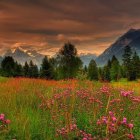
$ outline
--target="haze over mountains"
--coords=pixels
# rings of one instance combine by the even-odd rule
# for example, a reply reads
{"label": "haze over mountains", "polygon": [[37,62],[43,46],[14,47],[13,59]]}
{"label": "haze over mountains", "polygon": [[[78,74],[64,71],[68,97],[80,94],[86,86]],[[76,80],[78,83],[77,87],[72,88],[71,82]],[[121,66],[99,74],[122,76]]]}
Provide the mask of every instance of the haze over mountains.
{"label": "haze over mountains", "polygon": [[[124,48],[128,45],[132,48],[132,50],[137,52],[140,57],[140,29],[130,29],[130,30],[116,40],[115,43],[114,43],[100,55],[98,57],[94,54],[86,53],[88,54],[80,54],[79,56],[83,62],[84,65],[88,65],[91,59],[97,60],[96,61],[99,66],[102,66],[106,64],[108,60],[112,58],[113,54],[114,55],[121,61],[122,56],[124,52]],[[21,45],[21,47],[19,47],[14,50],[9,49],[5,54],[4,56],[11,56],[18,62],[24,65],[25,61],[29,62],[31,59],[35,64],[40,65],[42,60],[44,56],[45,55],[41,54],[34,50],[24,50]],[[2,59],[2,57],[0,57],[0,62]]]}

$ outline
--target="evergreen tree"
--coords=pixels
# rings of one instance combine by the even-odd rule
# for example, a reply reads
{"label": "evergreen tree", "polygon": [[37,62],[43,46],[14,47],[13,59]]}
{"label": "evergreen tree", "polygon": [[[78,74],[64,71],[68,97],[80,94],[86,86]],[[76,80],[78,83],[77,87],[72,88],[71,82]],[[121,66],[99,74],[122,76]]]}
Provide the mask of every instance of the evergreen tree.
{"label": "evergreen tree", "polygon": [[33,68],[33,77],[36,78],[39,76],[39,71],[37,65],[34,65]]}
{"label": "evergreen tree", "polygon": [[98,72],[98,77],[100,78],[97,78],[101,81],[105,80],[104,79],[103,70],[101,67],[99,67]]}
{"label": "evergreen tree", "polygon": [[101,76],[101,80],[106,81],[110,81],[111,80],[110,73],[112,61],[114,61],[115,57],[116,56],[111,57],[113,58],[110,62],[110,58],[107,63],[103,68],[104,69],[99,69],[101,74],[100,74]]}
{"label": "evergreen tree", "polygon": [[84,67],[84,73],[87,73],[88,71],[88,69],[86,65]]}
{"label": "evergreen tree", "polygon": [[92,59],[89,64],[88,69],[88,78],[91,80],[98,80],[98,70],[96,62]]}
{"label": "evergreen tree", "polygon": [[33,71],[34,65],[32,59],[29,63],[29,77],[32,78],[33,78]]}
{"label": "evergreen tree", "polygon": [[117,81],[121,76],[121,71],[120,67],[119,62],[115,56],[113,56],[111,61],[111,65],[110,74],[111,80],[113,80]]}
{"label": "evergreen tree", "polygon": [[41,67],[40,70],[40,75],[42,78],[51,79],[52,79],[52,67],[50,63],[48,58],[47,57],[46,55],[42,61]]}
{"label": "evergreen tree", "polygon": [[30,75],[29,66],[26,60],[24,67],[23,65],[23,72],[25,77],[29,77]]}
{"label": "evergreen tree", "polygon": [[14,59],[10,56],[6,56],[2,61],[1,64],[2,76],[7,76],[8,77],[15,76],[15,63]]}
{"label": "evergreen tree", "polygon": [[20,77],[18,76],[23,76],[23,69],[22,65],[17,63],[16,61],[15,64],[15,68],[14,72],[15,76]]}
{"label": "evergreen tree", "polygon": [[111,77],[110,79],[110,69],[106,64],[103,68],[103,78],[101,78],[105,81],[110,81]]}
{"label": "evergreen tree", "polygon": [[132,51],[130,46],[126,46],[124,50],[124,53],[122,57],[123,57],[123,65],[126,72],[125,71],[126,75],[126,76],[128,80],[132,80],[132,60],[131,62],[132,58]]}
{"label": "evergreen tree", "polygon": [[57,58],[58,60],[59,65],[58,70],[58,75],[59,79],[71,78],[75,78],[78,72],[82,67],[82,62],[78,56],[77,58],[77,50],[74,45],[68,42],[68,43],[65,44],[59,52],[59,54]]}
{"label": "evergreen tree", "polygon": [[140,75],[140,59],[136,52],[135,52],[132,58],[132,75],[131,73],[132,77],[131,75],[131,80],[136,80]]}
{"label": "evergreen tree", "polygon": [[120,74],[122,78],[126,78],[126,71],[124,65],[121,65],[120,68]]}
{"label": "evergreen tree", "polygon": [[107,63],[107,66],[110,70],[111,67],[111,65],[112,61],[111,63],[110,58]]}
{"label": "evergreen tree", "polygon": [[37,65],[34,64],[32,60],[31,60],[29,64],[29,77],[33,78],[37,78],[39,74],[38,73],[38,69]]}
{"label": "evergreen tree", "polygon": [[53,79],[57,79],[57,75],[58,73],[57,74],[58,70],[57,72],[58,67],[58,63],[56,58],[50,58],[49,61],[51,67],[51,71],[52,77]]}

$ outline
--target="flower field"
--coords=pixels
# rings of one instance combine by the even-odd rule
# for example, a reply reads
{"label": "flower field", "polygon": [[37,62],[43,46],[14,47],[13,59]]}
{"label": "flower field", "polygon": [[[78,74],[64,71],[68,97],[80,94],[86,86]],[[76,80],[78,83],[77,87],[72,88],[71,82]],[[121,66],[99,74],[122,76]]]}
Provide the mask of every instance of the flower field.
{"label": "flower field", "polygon": [[86,81],[73,80],[63,81],[51,81],[37,79],[15,78],[0,78],[0,140],[130,140],[140,140],[140,82],[123,82],[105,83]]}

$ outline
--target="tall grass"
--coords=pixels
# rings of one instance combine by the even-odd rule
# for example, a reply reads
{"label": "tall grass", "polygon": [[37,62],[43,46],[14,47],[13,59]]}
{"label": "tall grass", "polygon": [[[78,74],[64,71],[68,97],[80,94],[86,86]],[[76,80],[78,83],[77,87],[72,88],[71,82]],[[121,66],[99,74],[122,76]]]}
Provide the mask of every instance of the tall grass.
{"label": "tall grass", "polygon": [[[85,81],[72,80],[66,81],[51,81],[37,79],[15,78],[11,78],[7,79],[3,78],[0,78],[0,113],[4,113],[11,122],[8,126],[4,128],[6,130],[2,131],[0,127],[0,140],[9,140],[13,139],[20,140],[66,140],[66,139],[71,140],[84,139],[90,140],[94,139],[101,140],[106,139],[113,140],[117,139],[121,140],[134,139],[140,140],[140,104],[139,100],[135,101],[135,98],[139,99],[139,93],[140,91],[139,82],[122,82],[104,83]],[[125,92],[130,91],[134,91],[133,95],[124,96],[120,94],[123,89]],[[109,113],[111,111],[116,119],[113,123],[112,117]],[[127,124],[121,124],[125,116],[127,119]],[[129,124],[133,124],[135,126],[133,128],[129,128]],[[112,127],[115,130],[111,130],[110,124],[116,125]],[[130,136],[132,134],[134,138]]]}

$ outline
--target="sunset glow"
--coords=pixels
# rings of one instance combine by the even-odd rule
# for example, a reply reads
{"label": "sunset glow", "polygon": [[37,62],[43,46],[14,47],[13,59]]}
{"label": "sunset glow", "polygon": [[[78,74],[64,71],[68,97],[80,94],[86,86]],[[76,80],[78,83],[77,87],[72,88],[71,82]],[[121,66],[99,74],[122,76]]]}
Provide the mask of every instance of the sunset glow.
{"label": "sunset glow", "polygon": [[54,55],[65,42],[70,41],[75,44],[79,51],[79,53],[84,51],[92,53],[99,54],[112,44],[121,34],[125,32],[130,28],[138,28],[140,25],[140,12],[139,8],[140,4],[140,1],[136,0],[129,0],[125,1],[117,0],[85,0],[61,0],[61,2],[57,0],[24,0],[26,1],[18,0],[11,0],[13,1],[5,0],[1,0],[0,3],[0,53],[3,54],[8,48],[12,48],[16,46],[22,46],[27,49],[34,49],[41,53]]}

